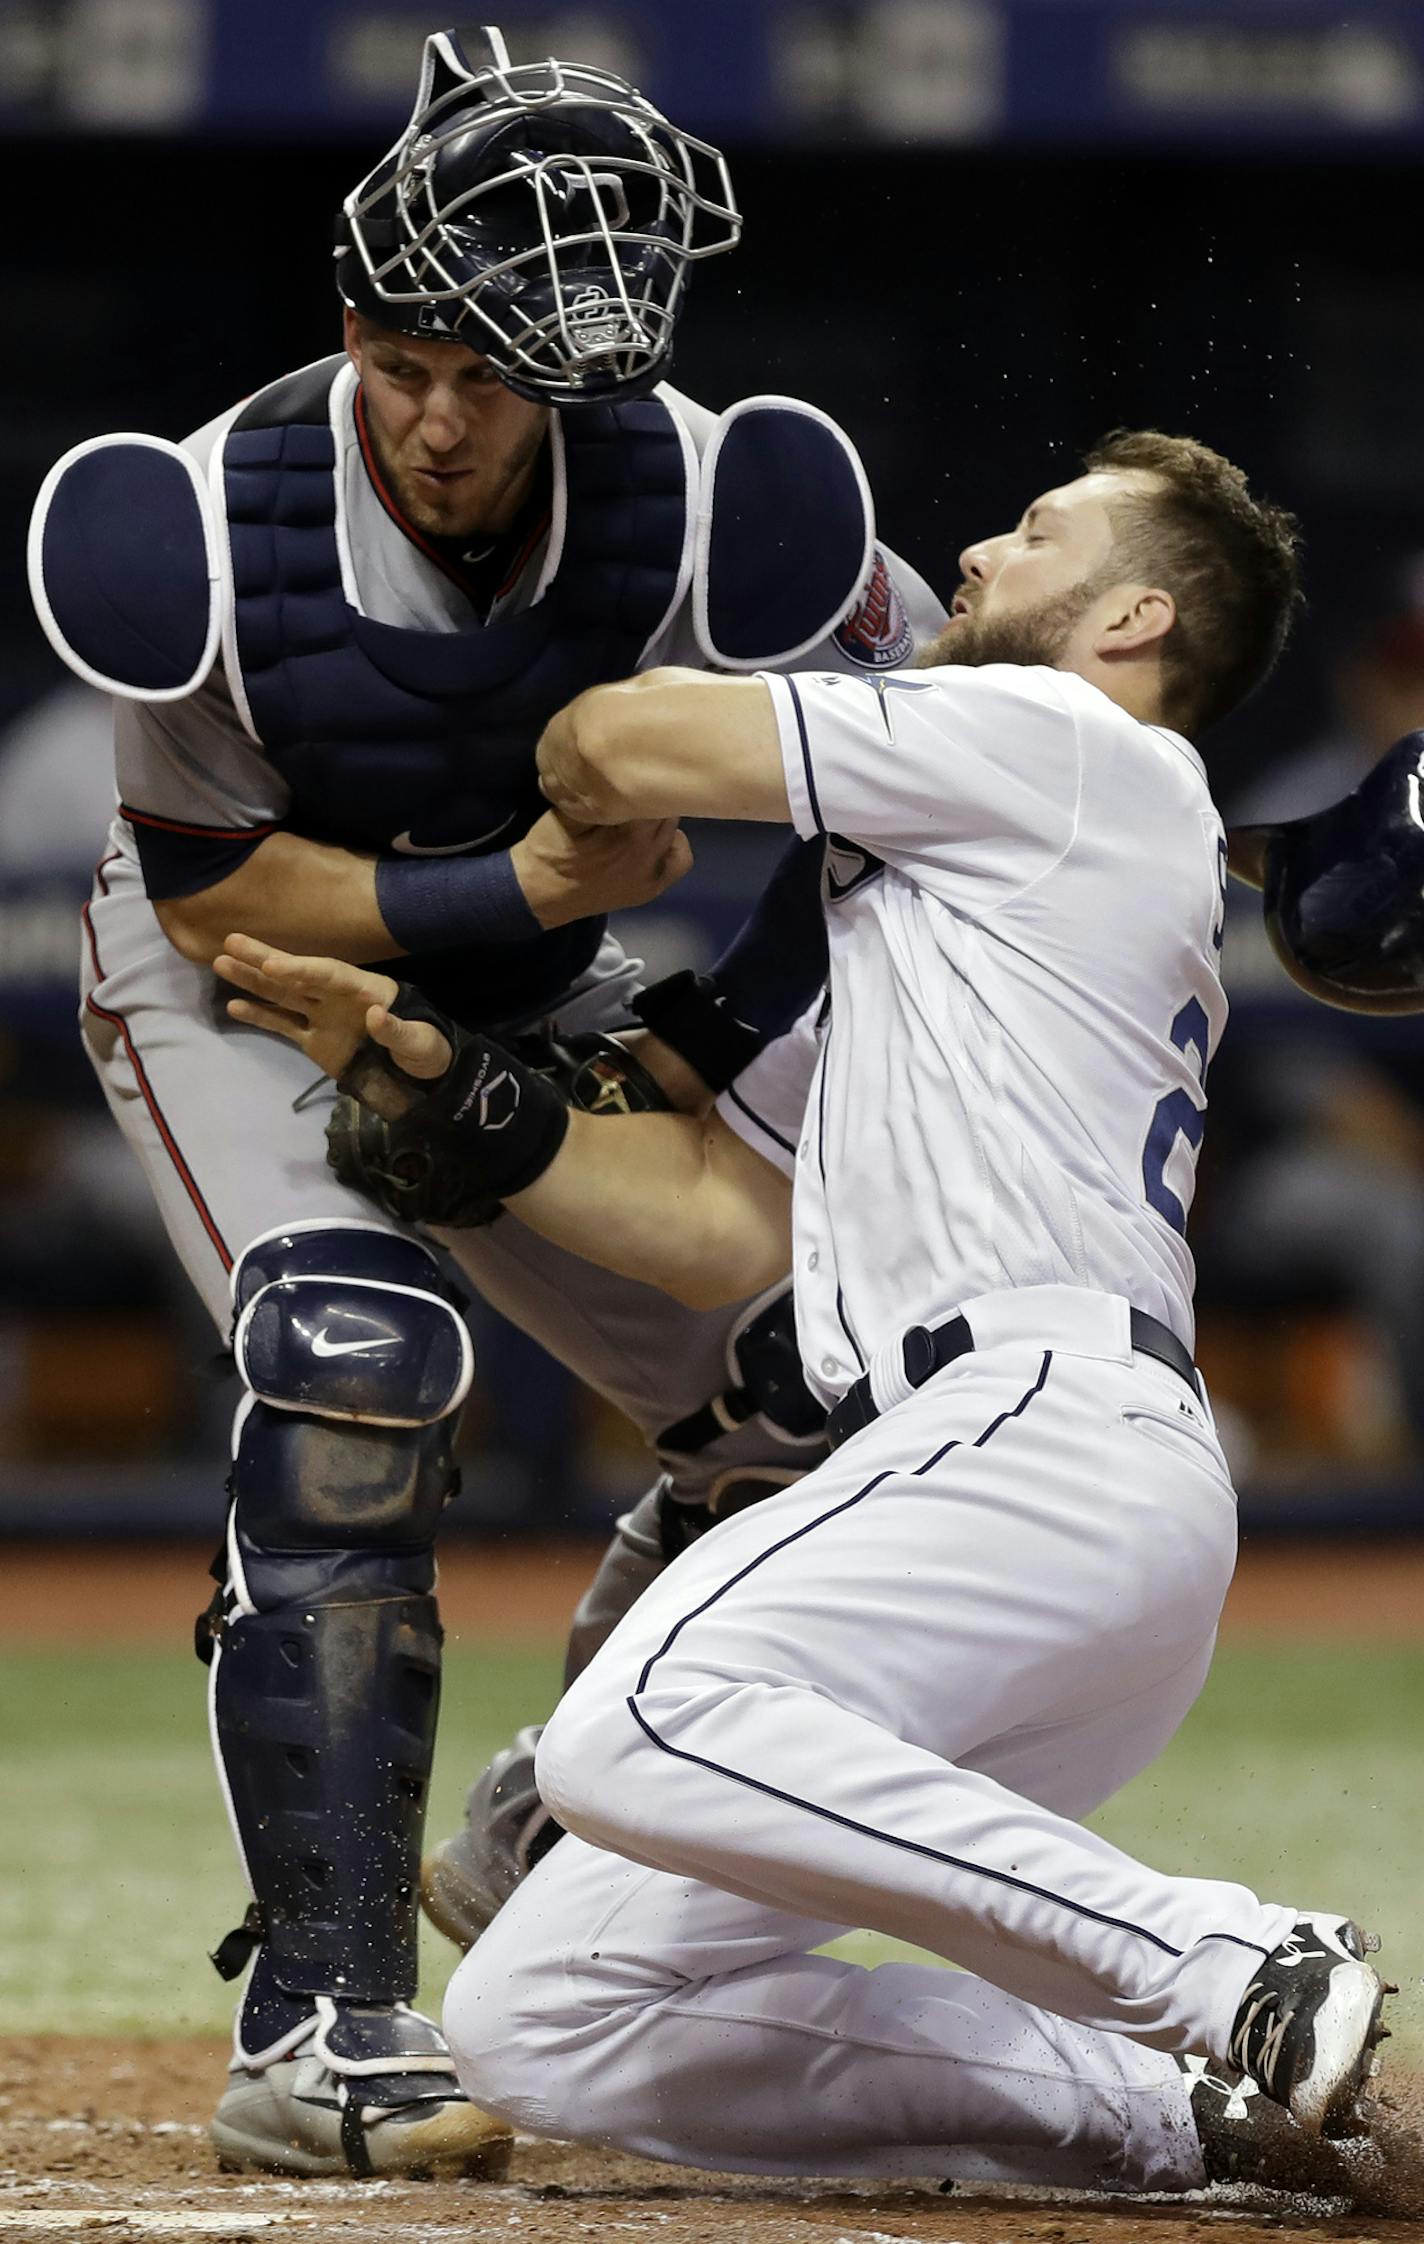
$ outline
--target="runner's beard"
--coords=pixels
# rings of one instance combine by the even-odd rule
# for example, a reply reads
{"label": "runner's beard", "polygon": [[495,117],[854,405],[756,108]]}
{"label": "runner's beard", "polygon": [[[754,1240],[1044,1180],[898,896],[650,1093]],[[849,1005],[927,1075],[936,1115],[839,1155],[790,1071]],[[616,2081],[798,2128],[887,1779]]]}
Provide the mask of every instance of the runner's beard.
{"label": "runner's beard", "polygon": [[993,616],[973,612],[953,620],[916,656],[916,668],[1002,664],[1054,667],[1058,662],[1076,625],[1104,587],[1105,579],[1095,578],[1028,609]]}

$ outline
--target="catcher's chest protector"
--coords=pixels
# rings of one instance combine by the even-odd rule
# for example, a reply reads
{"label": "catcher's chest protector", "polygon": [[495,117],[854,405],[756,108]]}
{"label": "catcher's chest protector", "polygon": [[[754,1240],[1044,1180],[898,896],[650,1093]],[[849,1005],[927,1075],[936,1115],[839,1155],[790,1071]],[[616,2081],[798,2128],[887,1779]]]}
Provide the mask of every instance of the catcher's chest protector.
{"label": "catcher's chest protector", "polygon": [[333,421],[352,385],[344,357],[304,370],[259,394],[236,418],[222,446],[221,481],[232,567],[232,608],[226,650],[229,681],[254,734],[293,791],[292,821],[300,829],[349,846],[381,848],[403,832],[430,849],[490,836],[513,840],[541,809],[531,750],[553,713],[586,687],[632,673],[685,594],[691,563],[691,487],[697,468],[688,437],[667,407],[657,400],[582,409],[552,422],[555,478],[553,574],[535,605],[468,632],[434,633],[391,626],[362,615],[343,587],[344,502]]}

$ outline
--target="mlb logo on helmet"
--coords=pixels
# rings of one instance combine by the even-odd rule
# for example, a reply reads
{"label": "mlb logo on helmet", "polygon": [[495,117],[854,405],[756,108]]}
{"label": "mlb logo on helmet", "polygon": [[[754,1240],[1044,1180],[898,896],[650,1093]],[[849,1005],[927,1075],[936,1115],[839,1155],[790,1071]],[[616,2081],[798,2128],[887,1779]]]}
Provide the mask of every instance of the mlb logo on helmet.
{"label": "mlb logo on helmet", "polygon": [[877,547],[870,582],[856,607],[834,633],[834,644],[853,662],[865,668],[886,669],[905,665],[913,652],[913,637],[904,605],[891,577],[883,555]]}

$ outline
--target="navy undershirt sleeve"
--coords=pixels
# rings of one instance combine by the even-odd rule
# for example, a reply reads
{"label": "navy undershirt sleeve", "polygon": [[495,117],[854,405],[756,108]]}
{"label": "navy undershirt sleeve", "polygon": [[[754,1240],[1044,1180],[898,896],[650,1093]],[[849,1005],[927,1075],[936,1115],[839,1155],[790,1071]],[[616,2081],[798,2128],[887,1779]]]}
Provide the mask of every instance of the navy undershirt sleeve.
{"label": "navy undershirt sleeve", "polygon": [[823,840],[818,836],[808,840],[794,839],[787,845],[768,883],[746,921],[711,970],[710,977],[729,1012],[758,1031],[768,1042],[786,1032],[812,1001],[827,977],[828,957],[822,894]]}

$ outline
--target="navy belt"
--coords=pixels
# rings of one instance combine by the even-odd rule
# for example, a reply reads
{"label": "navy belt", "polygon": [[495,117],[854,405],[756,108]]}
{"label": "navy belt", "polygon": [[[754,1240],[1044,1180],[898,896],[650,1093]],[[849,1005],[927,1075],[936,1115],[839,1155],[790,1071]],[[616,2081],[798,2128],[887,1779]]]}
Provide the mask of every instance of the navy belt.
{"label": "navy belt", "polygon": [[[905,1375],[912,1389],[920,1388],[939,1371],[976,1347],[968,1321],[959,1315],[934,1328],[915,1326],[906,1331],[901,1342]],[[1133,1307],[1130,1311],[1130,1339],[1133,1350],[1165,1364],[1198,1393],[1193,1360],[1185,1345],[1164,1323]],[[833,1450],[882,1415],[873,1397],[869,1373],[861,1376],[829,1412],[826,1435]]]}

